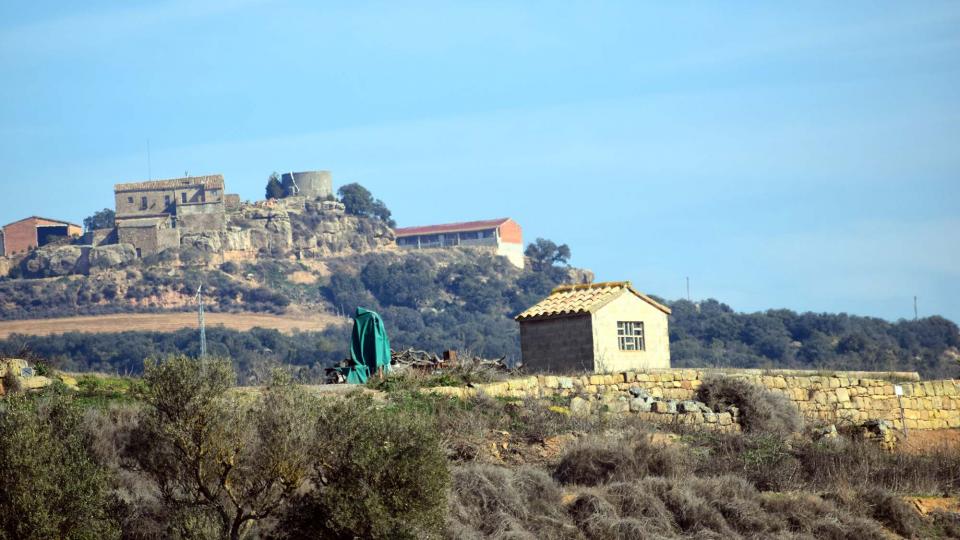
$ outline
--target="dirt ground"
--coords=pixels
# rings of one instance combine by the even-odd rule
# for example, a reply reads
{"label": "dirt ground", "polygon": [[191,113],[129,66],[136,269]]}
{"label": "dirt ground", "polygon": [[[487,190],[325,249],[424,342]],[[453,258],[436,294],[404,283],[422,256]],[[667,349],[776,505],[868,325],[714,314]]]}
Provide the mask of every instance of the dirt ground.
{"label": "dirt ground", "polygon": [[[123,314],[28,320],[0,321],[0,339],[4,339],[14,333],[30,335],[46,335],[70,332],[105,333],[127,331],[152,331],[169,332],[184,328],[197,326],[197,314],[188,312],[183,313]],[[243,331],[256,327],[275,329],[288,334],[297,329],[304,331],[322,330],[333,324],[344,324],[344,320],[327,314],[318,314],[310,317],[284,316],[250,313],[207,313],[205,318],[208,326],[216,326],[221,325],[227,328]]]}

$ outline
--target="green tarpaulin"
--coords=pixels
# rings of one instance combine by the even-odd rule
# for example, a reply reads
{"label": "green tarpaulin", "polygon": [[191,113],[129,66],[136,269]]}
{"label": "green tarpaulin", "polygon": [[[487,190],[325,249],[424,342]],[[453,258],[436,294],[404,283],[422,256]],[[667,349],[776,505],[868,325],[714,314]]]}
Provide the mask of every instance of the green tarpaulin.
{"label": "green tarpaulin", "polygon": [[351,359],[353,364],[347,372],[347,382],[354,384],[363,384],[382,367],[385,375],[390,370],[391,356],[389,340],[381,317],[375,312],[358,307],[355,314],[351,343]]}

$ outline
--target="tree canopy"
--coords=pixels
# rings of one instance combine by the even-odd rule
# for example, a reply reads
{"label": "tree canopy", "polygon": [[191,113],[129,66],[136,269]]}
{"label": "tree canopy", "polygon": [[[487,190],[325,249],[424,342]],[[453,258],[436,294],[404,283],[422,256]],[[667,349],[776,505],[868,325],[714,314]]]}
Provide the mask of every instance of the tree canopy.
{"label": "tree canopy", "polygon": [[105,208],[83,219],[84,230],[91,231],[98,229],[106,229],[114,227],[115,219],[115,211],[108,208]]}
{"label": "tree canopy", "polygon": [[265,190],[265,195],[266,199],[279,199],[286,196],[285,190],[281,183],[279,175],[275,172],[272,172],[268,179]]}
{"label": "tree canopy", "polygon": [[358,183],[352,183],[339,187],[338,192],[339,198],[344,205],[347,213],[353,215],[380,219],[391,227],[395,227],[395,222],[391,216],[391,212],[381,200],[375,199],[370,191]]}
{"label": "tree canopy", "polygon": [[566,244],[558,245],[550,240],[542,238],[537,238],[535,242],[528,245],[524,253],[530,260],[535,271],[542,271],[558,264],[563,265],[567,265],[571,254],[570,247]]}

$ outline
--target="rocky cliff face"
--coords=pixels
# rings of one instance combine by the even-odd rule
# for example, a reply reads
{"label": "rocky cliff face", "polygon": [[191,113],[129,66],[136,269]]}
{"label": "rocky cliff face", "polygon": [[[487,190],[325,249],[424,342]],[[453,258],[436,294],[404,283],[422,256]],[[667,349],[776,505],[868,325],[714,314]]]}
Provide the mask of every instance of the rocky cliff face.
{"label": "rocky cliff face", "polygon": [[93,271],[113,269],[125,266],[136,260],[136,253],[134,247],[128,244],[116,244],[95,247],[71,245],[47,246],[35,250],[20,263],[20,267],[25,277],[50,277],[89,273]]}
{"label": "rocky cliff face", "polygon": [[275,201],[270,204],[261,203],[244,205],[230,219],[223,243],[224,250],[251,251],[276,255],[294,254],[304,258],[317,258],[360,254],[369,252],[394,249],[395,239],[393,231],[385,224],[379,221],[345,214],[341,204],[328,201],[310,201],[295,198],[291,200]]}

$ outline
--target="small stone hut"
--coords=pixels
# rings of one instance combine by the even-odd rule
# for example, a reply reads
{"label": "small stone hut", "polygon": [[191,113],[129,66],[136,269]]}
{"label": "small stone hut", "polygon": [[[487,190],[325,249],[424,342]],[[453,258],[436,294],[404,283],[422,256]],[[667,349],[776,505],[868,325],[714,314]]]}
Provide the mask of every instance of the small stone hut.
{"label": "small stone hut", "polygon": [[592,284],[559,286],[550,295],[516,317],[520,325],[521,349],[523,366],[531,372],[573,373],[586,371],[600,373],[670,367],[668,320],[670,309],[634,289],[629,282],[608,282]]}

